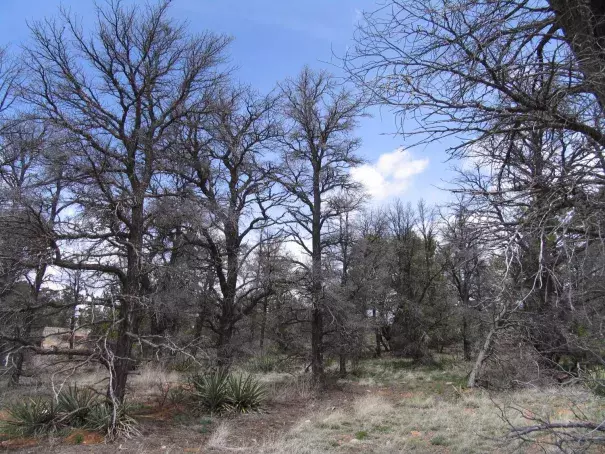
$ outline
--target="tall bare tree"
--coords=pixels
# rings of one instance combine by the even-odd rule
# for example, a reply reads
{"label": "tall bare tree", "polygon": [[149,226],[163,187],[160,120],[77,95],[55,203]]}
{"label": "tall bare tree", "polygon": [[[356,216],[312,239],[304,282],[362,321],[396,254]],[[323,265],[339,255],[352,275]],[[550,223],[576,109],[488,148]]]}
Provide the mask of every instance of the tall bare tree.
{"label": "tall bare tree", "polygon": [[297,78],[288,80],[280,86],[283,98],[283,110],[286,126],[282,147],[281,163],[276,172],[276,178],[289,195],[290,202],[286,208],[290,219],[289,230],[293,240],[310,260],[311,264],[299,263],[307,270],[309,277],[309,292],[311,319],[311,365],[314,379],[319,382],[323,381],[324,290],[322,256],[324,249],[335,241],[334,236],[329,234],[335,220],[350,207],[335,203],[340,192],[350,192],[358,190],[358,185],[351,180],[349,169],[361,163],[360,159],[355,153],[361,142],[353,134],[358,121],[363,114],[364,104],[360,96],[339,85],[334,77],[324,72],[315,72],[305,67]]}
{"label": "tall bare tree", "polygon": [[[150,271],[146,248],[150,223],[149,201],[166,193],[160,165],[161,159],[171,149],[174,125],[192,113],[205,111],[208,90],[220,83],[224,76],[220,68],[229,39],[212,33],[189,36],[184,26],[167,18],[168,0],[143,10],[111,0],[107,5],[96,9],[96,24],[93,32],[87,33],[69,12],[63,10],[59,19],[35,23],[31,27],[33,42],[27,49],[27,65],[30,78],[25,91],[25,98],[37,116],[70,136],[72,152],[69,164],[76,184],[70,193],[73,215],[56,225],[49,236],[54,253],[51,262],[55,266],[76,270],[86,270],[110,276],[119,284],[115,313],[116,342],[101,355],[110,370],[109,395],[118,403],[124,399],[128,372],[132,365],[132,345],[137,337],[149,287],[146,281]],[[68,242],[77,242],[79,248],[68,247]]]}
{"label": "tall bare tree", "polygon": [[174,170],[191,191],[192,218],[184,227],[185,241],[206,251],[218,286],[215,315],[205,320],[216,334],[219,363],[228,366],[232,353],[232,340],[236,324],[245,316],[250,314],[272,291],[269,280],[259,281],[252,275],[243,272],[259,247],[275,238],[275,234],[267,235],[268,229],[276,223],[274,209],[283,199],[271,177],[271,166],[266,156],[279,133],[275,96],[259,96],[248,87],[226,87],[216,93],[211,103],[213,113],[203,116],[192,113],[179,131],[179,151],[178,168]]}

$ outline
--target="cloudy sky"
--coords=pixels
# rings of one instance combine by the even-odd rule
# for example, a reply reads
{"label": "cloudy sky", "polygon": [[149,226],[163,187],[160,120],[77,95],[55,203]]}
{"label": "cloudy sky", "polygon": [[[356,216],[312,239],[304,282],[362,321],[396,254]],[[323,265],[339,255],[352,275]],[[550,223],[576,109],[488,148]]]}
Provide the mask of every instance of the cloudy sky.
{"label": "cloudy sky", "polygon": [[[242,82],[249,83],[260,91],[267,92],[275,87],[276,82],[296,75],[303,65],[307,64],[314,68],[322,68],[340,73],[333,55],[342,55],[351,41],[355,26],[360,17],[360,11],[374,9],[375,0],[310,0],[294,2],[279,0],[174,0],[170,13],[175,19],[188,21],[192,33],[208,29],[235,37],[231,49],[231,63],[238,67],[237,76]],[[384,203],[394,197],[414,202],[420,198],[433,202],[443,202],[448,195],[437,188],[445,186],[444,180],[451,178],[450,163],[445,162],[444,144],[433,144],[419,148],[411,148],[401,136],[394,135],[396,123],[394,118],[385,108],[371,111],[372,117],[364,119],[358,133],[363,142],[360,153],[368,163],[353,171],[353,176],[364,184],[376,203]],[[12,52],[18,54],[20,46],[28,41],[29,33],[27,23],[56,15],[58,7],[62,5],[80,16],[85,25],[92,20],[94,0],[0,0],[0,46],[9,45]],[[135,0],[143,7],[145,0]]]}

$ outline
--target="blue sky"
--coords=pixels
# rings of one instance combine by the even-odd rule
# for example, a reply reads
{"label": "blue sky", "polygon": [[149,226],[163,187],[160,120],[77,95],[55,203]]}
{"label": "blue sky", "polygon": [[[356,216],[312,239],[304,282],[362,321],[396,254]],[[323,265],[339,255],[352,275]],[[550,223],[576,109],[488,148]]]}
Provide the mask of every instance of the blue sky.
{"label": "blue sky", "polygon": [[[274,0],[174,0],[170,13],[174,18],[188,21],[191,32],[210,30],[231,35],[234,39],[230,51],[232,62],[238,68],[237,77],[243,82],[250,84],[262,92],[269,92],[279,80],[295,76],[305,63],[314,68],[323,68],[339,72],[331,63],[333,53],[341,55],[350,43],[360,11],[373,9],[376,0],[314,0],[296,1]],[[392,134],[395,130],[395,119],[388,111],[375,109],[371,112],[372,118],[364,119],[358,133],[363,142],[360,153],[369,163],[356,171],[356,175],[376,197],[375,203],[381,203],[394,196],[413,203],[420,198],[433,202],[443,202],[448,194],[435,188],[445,186],[444,181],[452,176],[443,145],[435,144],[415,149],[407,149],[403,138]],[[29,32],[27,22],[55,15],[60,4],[69,8],[86,22],[91,19],[94,6],[94,0],[0,0],[0,47],[9,44],[13,53],[18,54],[20,45],[28,40]],[[147,2],[136,0],[143,7]]]}

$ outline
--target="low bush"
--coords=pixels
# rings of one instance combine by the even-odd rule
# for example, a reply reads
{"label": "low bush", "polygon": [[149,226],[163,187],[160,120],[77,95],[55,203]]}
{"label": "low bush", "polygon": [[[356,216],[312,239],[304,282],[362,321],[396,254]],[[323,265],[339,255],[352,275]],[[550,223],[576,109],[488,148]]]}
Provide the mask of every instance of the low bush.
{"label": "low bush", "polygon": [[194,399],[205,409],[211,413],[219,413],[223,411],[227,408],[229,402],[228,395],[228,386],[229,374],[224,370],[218,370],[211,373],[193,375],[190,380],[194,390]]}
{"label": "low bush", "polygon": [[597,369],[590,370],[584,374],[584,380],[589,389],[595,394],[602,397],[605,397],[605,368],[595,368]]}
{"label": "low bush", "polygon": [[263,403],[266,395],[266,388],[259,382],[250,375],[229,376],[228,395],[229,403],[235,411],[242,413],[247,413],[259,410]]}
{"label": "low bush", "polygon": [[91,409],[99,404],[98,394],[94,390],[86,388],[78,388],[75,384],[60,392],[57,398],[57,412],[63,415],[65,424],[77,428],[85,427],[87,423],[87,417]]}
{"label": "low bush", "polygon": [[53,401],[42,398],[31,398],[25,401],[13,403],[7,407],[8,419],[3,422],[3,432],[16,436],[38,436],[55,431],[57,428],[58,413]]}
{"label": "low bush", "polygon": [[128,436],[137,433],[135,420],[128,415],[126,406],[121,406],[114,411],[114,407],[109,403],[99,398],[93,390],[80,388],[74,385],[67,388],[59,393],[56,400],[39,397],[22,402],[16,402],[7,406],[6,410],[9,417],[3,422],[2,431],[10,435],[19,436],[40,436],[52,433],[65,428],[79,428],[96,431],[108,435],[117,435]]}
{"label": "low bush", "polygon": [[190,381],[194,390],[194,400],[200,404],[204,410],[209,411],[211,414],[229,411],[234,411],[242,413],[246,413],[259,410],[263,404],[266,394],[266,389],[261,383],[250,375],[232,375],[223,369],[210,373],[191,376]]}

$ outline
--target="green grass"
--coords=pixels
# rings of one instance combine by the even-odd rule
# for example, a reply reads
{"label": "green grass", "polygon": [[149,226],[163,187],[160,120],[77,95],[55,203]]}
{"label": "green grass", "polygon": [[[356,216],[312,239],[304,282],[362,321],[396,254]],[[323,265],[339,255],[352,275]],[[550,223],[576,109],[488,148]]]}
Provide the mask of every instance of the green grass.
{"label": "green grass", "polygon": [[363,430],[359,431],[358,430],[355,434],[355,438],[358,440],[363,440],[367,439],[369,435],[367,431]]}
{"label": "green grass", "polygon": [[437,435],[430,439],[430,441],[431,445],[440,446],[446,446],[449,444],[446,438],[442,435]]}
{"label": "green grass", "polygon": [[[482,390],[470,390],[464,388],[468,365],[440,359],[442,367],[417,366],[408,360],[384,358],[364,361],[360,364],[358,375],[339,381],[346,391],[349,384],[355,391],[351,398],[328,410],[301,415],[301,422],[288,432],[271,441],[270,447],[258,450],[262,453],[295,452],[313,453],[326,452],[358,452],[382,454],[393,452],[409,452],[432,453],[446,451],[453,454],[481,453],[498,451],[507,452],[516,449],[521,453],[536,448],[531,444],[524,444],[506,437],[510,430],[509,423],[502,418],[501,408],[515,426],[533,424],[514,409],[513,405],[531,410],[540,417],[554,421],[569,416],[572,403],[591,420],[602,420],[605,416],[605,399],[600,399],[583,387],[531,389],[492,393]],[[362,452],[354,444],[363,442]]]}

